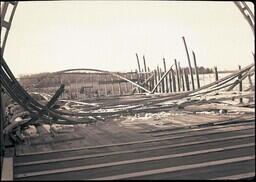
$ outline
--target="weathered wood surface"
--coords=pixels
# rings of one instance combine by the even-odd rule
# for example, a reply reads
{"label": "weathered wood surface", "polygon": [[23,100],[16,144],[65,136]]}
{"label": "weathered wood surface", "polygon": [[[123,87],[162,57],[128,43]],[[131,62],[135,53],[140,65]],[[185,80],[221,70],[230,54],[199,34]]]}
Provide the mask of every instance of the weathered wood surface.
{"label": "weathered wood surface", "polygon": [[[30,144],[16,146],[16,157],[14,161],[14,176],[16,180],[33,179],[129,179],[203,179],[222,178],[234,175],[238,175],[237,179],[245,173],[252,173],[254,169],[252,164],[254,163],[255,131],[254,121],[249,120],[255,117],[253,114],[249,115],[205,114],[195,114],[177,111],[173,111],[166,115],[163,114],[160,120],[153,117],[145,116],[125,118],[107,122],[98,122],[94,124],[86,126],[76,126],[75,131],[50,140],[40,144],[40,137],[35,138]],[[230,123],[230,119],[234,119],[233,124],[220,125],[220,123],[225,121]],[[222,173],[216,172],[221,164]],[[218,125],[201,125],[208,123],[215,123]],[[68,136],[67,140],[60,141],[64,136]],[[183,176],[176,174],[181,172],[185,175]],[[210,171],[206,172],[204,171],[210,167]],[[156,124],[152,125],[153,120]],[[148,132],[145,132],[146,127]],[[77,139],[71,140],[76,137]]]}
{"label": "weathered wood surface", "polygon": [[1,170],[1,181],[13,181],[13,158],[11,157],[4,157],[3,160],[3,168]]}

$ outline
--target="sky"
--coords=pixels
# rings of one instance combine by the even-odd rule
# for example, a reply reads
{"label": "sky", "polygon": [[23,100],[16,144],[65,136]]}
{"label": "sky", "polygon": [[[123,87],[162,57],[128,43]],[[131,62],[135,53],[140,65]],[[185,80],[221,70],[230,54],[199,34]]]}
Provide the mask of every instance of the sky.
{"label": "sky", "polygon": [[[4,57],[15,76],[44,72],[50,72],[74,68],[91,68],[112,71],[133,71],[138,68],[135,54],[138,53],[142,65],[142,56],[145,55],[147,65],[153,70],[158,65],[163,68],[163,57],[166,61],[167,67],[174,63],[174,59],[180,62],[181,66],[188,66],[188,63],[182,37],[185,37],[192,61],[192,49],[195,53],[198,66],[211,67],[217,66],[219,70],[231,70],[238,69],[238,65],[245,66],[252,63],[254,59],[252,55],[254,51],[254,36],[249,25],[233,2],[229,1],[152,1],[35,1],[28,2],[24,1],[18,3],[5,49]],[[254,11],[253,3],[248,4]]]}

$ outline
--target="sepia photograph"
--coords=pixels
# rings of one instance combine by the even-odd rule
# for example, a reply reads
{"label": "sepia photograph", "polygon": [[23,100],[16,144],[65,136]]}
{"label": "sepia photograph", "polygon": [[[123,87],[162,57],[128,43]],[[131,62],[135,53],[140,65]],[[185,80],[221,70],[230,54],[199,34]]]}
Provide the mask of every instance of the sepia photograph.
{"label": "sepia photograph", "polygon": [[81,0],[60,0],[58,1],[1,1],[1,34],[0,91],[1,181],[32,180],[38,181],[67,180],[253,180],[255,176],[255,11],[253,1],[179,1],[137,0],[129,1],[121,0],[103,1]]}

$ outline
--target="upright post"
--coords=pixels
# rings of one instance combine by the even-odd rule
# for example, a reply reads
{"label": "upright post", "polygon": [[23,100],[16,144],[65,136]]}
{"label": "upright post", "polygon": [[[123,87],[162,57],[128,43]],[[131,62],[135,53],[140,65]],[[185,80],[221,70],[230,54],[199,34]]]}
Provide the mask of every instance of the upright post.
{"label": "upright post", "polygon": [[183,91],[185,91],[185,86],[183,74],[180,64],[180,62],[178,62],[178,66],[180,74],[180,75],[182,86]]}
{"label": "upright post", "polygon": [[114,95],[114,81],[111,75],[111,85],[112,91],[112,95]]}
{"label": "upright post", "polygon": [[189,70],[190,73],[192,86],[193,90],[195,89],[194,84],[193,74],[190,60],[189,54],[186,43],[185,38],[184,36],[182,37],[186,51],[187,57],[188,58]]}
{"label": "upright post", "polygon": [[198,69],[196,59],[196,57],[194,51],[192,51],[194,62],[195,70],[197,81],[197,85],[199,89],[200,87],[200,83]]}
{"label": "upright post", "polygon": [[[136,55],[138,66],[138,84],[140,84],[141,80],[141,69],[139,59],[137,52]],[[139,87],[138,89],[139,93],[141,93],[141,89]]]}
{"label": "upright post", "polygon": [[[137,68],[135,71],[136,75],[136,79],[138,84],[140,83],[140,73],[139,75]],[[137,88],[139,93],[141,93],[141,92],[140,88]]]}
{"label": "upright post", "polygon": [[218,71],[216,65],[214,68],[215,77],[215,81],[219,80],[218,79]]}
{"label": "upright post", "polygon": [[[133,72],[131,71],[130,79],[133,81]],[[131,89],[132,91],[134,87],[133,84],[129,84],[131,85]]]}
{"label": "upright post", "polygon": [[145,73],[144,74],[144,82],[147,78],[147,70],[145,57],[143,54],[144,69]]}
{"label": "upright post", "polygon": [[169,75],[169,92],[170,92],[174,91],[172,89],[172,72],[170,70]]}
{"label": "upright post", "polygon": [[185,80],[186,84],[187,91],[190,91],[189,80],[188,75],[186,69],[184,69]]}
{"label": "upright post", "polygon": [[105,84],[104,83],[105,96],[107,96],[107,78],[106,73],[104,76]]}
{"label": "upright post", "polygon": [[172,68],[171,70],[172,74],[173,86],[173,92],[176,92],[176,81],[175,74]]}
{"label": "upright post", "polygon": [[[165,82],[165,91],[167,94],[168,90],[168,79],[166,75]],[[164,72],[165,74],[167,70],[166,68],[166,65],[165,58],[163,58]]]}
{"label": "upright post", "polygon": [[119,77],[117,81],[118,81],[119,93],[119,95],[122,95],[121,85]]}
{"label": "upright post", "polygon": [[[242,84],[242,79],[239,84],[239,92],[242,92],[243,89]],[[239,74],[238,79],[240,80],[242,78],[242,74]],[[243,99],[241,97],[240,99],[240,103],[243,103]],[[239,70],[241,70],[241,66],[239,64]]]}
{"label": "upright post", "polygon": [[178,90],[180,93],[180,80],[178,68],[177,64],[177,60],[175,59],[174,58],[176,72],[177,78],[177,82]]}
{"label": "upright post", "polygon": [[[157,78],[159,78],[157,80],[159,81],[161,77],[160,70],[159,66],[157,66],[157,76],[158,74]],[[159,91],[160,94],[161,92],[161,85],[160,83],[157,90]]]}
{"label": "upright post", "polygon": [[[153,81],[152,77],[149,82],[149,84],[147,84],[149,88],[150,91],[152,88],[152,79]],[[148,66],[148,76],[147,77],[151,76],[150,75],[150,68]]]}
{"label": "upright post", "polygon": [[[161,91],[163,94],[165,91],[164,80],[162,80],[161,83],[162,90]],[[160,80],[164,74],[162,71],[161,67],[160,70]]]}
{"label": "upright post", "polygon": [[[154,73],[154,80],[153,89],[157,83],[157,79],[158,75],[157,74],[157,70],[155,68]],[[156,90],[158,91],[158,87]]]}

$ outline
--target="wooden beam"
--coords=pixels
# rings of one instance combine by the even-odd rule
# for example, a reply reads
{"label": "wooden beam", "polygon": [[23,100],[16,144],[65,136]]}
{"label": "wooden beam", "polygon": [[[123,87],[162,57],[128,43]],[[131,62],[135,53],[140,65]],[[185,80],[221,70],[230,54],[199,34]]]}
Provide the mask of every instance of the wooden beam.
{"label": "wooden beam", "polygon": [[[239,84],[239,90],[241,93],[243,89],[242,84],[242,80],[241,80]],[[241,73],[238,77],[238,79],[242,79],[242,74]],[[243,103],[243,99],[241,98],[239,99],[240,103]],[[239,64],[239,71],[241,71],[241,67]]]}
{"label": "wooden beam", "polygon": [[173,92],[172,87],[172,74],[173,73],[169,72],[169,91],[172,92]]}
{"label": "wooden beam", "polygon": [[145,57],[143,54],[144,69],[145,73],[144,74],[144,82],[147,78],[147,69]]}
{"label": "wooden beam", "polygon": [[163,74],[161,67],[160,69],[160,74],[161,86],[161,93],[164,93],[165,91],[165,87],[163,79],[162,81],[161,78],[163,77],[164,73]]}
{"label": "wooden beam", "polygon": [[[25,162],[15,163],[14,166],[15,167],[27,166],[32,165],[36,165],[52,163],[59,162],[69,161],[83,159],[88,159],[102,157],[118,155],[123,154],[135,153],[142,152],[158,150],[163,149],[161,150],[175,148],[180,147],[184,147],[202,144],[212,143],[215,142],[219,142],[230,141],[240,139],[246,139],[254,137],[256,135],[249,134],[251,135],[246,134],[248,135],[243,135],[227,137],[214,139],[209,139],[201,141],[196,141],[181,143],[174,144],[168,145],[162,145],[154,147],[151,147],[139,149],[126,150],[122,151],[118,151],[102,153],[94,154],[90,154],[78,156],[61,158],[49,159],[34,161]],[[208,126],[207,129],[209,129]]]}
{"label": "wooden beam", "polygon": [[178,65],[181,79],[182,84],[182,88],[184,92],[185,90],[185,85],[183,72],[180,65],[180,62],[178,62]]}
{"label": "wooden beam", "polygon": [[228,159],[219,160],[215,161],[209,161],[195,164],[191,164],[179,166],[165,168],[149,170],[145,171],[135,172],[125,174],[110,176],[93,179],[96,180],[118,180],[122,179],[139,177],[157,174],[167,173],[180,171],[187,170],[193,170],[199,168],[204,168],[202,167],[208,168],[214,166],[222,165],[226,164],[230,164],[240,162],[249,161],[255,159],[255,156],[248,156],[244,157],[240,157]]}
{"label": "wooden beam", "polygon": [[[165,80],[165,92],[167,93],[169,89],[168,88],[168,80],[166,75]],[[163,58],[164,72],[166,73],[167,72],[166,65],[165,58]]]}
{"label": "wooden beam", "polygon": [[180,93],[180,77],[178,68],[177,61],[178,60],[174,59],[176,72],[177,78],[177,84],[178,90]]}
{"label": "wooden beam", "polygon": [[185,38],[184,36],[182,37],[186,51],[187,57],[188,58],[189,70],[190,73],[192,86],[193,90],[195,90],[194,82],[192,69],[190,59],[189,54],[186,43]]}
{"label": "wooden beam", "polygon": [[194,61],[195,71],[196,76],[197,80],[197,88],[200,88],[200,83],[198,69],[197,65],[196,58],[194,51],[192,51]]}
{"label": "wooden beam", "polygon": [[172,83],[173,87],[173,92],[176,92],[176,80],[174,71],[171,69],[172,77],[173,85]]}
{"label": "wooden beam", "polygon": [[[158,82],[157,83],[158,83],[161,77],[160,70],[159,66],[157,66],[157,78]],[[156,84],[157,86],[154,87],[158,88],[157,89],[160,94],[161,92],[161,86],[157,87],[158,85],[159,85],[162,83],[160,83],[157,85],[158,84]]]}
{"label": "wooden beam", "polygon": [[[75,151],[91,149],[97,149],[101,148],[122,146],[138,144],[149,143],[154,142],[158,142],[184,138],[187,138],[188,136],[189,135],[184,135],[182,136],[176,136],[168,137],[158,138],[143,140],[135,141],[120,143],[106,144],[94,146],[88,146],[84,147],[74,148],[58,149],[49,151],[31,152],[23,153],[16,155],[19,156],[28,156],[46,154],[57,153],[62,152]],[[235,128],[231,131],[225,131],[219,130],[221,131],[216,131],[215,134],[225,133],[229,132],[240,131],[251,129],[255,128],[254,127],[254,126],[250,127],[249,129],[249,127],[245,129]],[[252,137],[256,135],[246,135],[248,138],[249,136]],[[174,146],[177,147],[181,145],[184,146],[182,142],[180,145]],[[233,136],[236,137],[240,137],[238,136]],[[198,142],[197,140],[196,142]]]}
{"label": "wooden beam", "polygon": [[[138,83],[142,82],[141,81],[141,70],[139,58],[137,52],[136,54],[137,61],[138,67],[138,73],[137,71],[138,77],[138,81],[139,79]],[[139,87],[138,89],[139,93],[141,93],[141,89]]]}
{"label": "wooden beam", "polygon": [[184,69],[184,73],[186,86],[187,91],[190,91],[189,79],[186,69]]}
{"label": "wooden beam", "polygon": [[218,79],[218,71],[216,65],[214,68],[215,80],[216,82]]}

